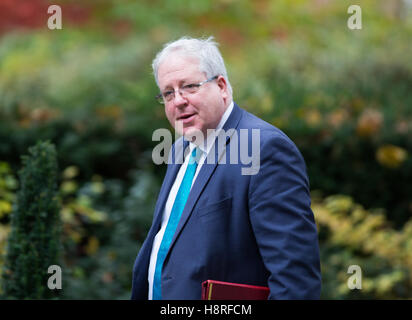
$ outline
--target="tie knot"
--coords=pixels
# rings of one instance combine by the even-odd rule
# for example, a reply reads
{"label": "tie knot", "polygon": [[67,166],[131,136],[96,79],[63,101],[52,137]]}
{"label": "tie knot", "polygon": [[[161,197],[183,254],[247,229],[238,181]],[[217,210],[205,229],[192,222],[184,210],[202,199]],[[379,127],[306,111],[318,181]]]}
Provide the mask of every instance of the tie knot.
{"label": "tie knot", "polygon": [[202,153],[202,151],[197,147],[193,149],[189,159],[189,165],[194,164],[198,165],[200,157]]}

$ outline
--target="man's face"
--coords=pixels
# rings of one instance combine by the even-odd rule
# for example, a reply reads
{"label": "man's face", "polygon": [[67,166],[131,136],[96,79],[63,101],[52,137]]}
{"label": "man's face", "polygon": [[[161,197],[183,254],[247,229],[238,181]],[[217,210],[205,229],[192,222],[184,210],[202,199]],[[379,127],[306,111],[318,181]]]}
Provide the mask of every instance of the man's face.
{"label": "man's face", "polygon": [[207,79],[205,74],[199,70],[199,64],[197,59],[192,57],[184,56],[175,53],[168,56],[160,65],[158,69],[158,82],[161,93],[167,90],[175,90],[175,96],[171,101],[165,102],[165,112],[168,119],[172,126],[182,135],[189,136],[199,131],[206,137],[207,129],[214,129],[218,124],[230,101],[226,81],[221,75],[215,80],[206,83],[199,87],[198,91],[193,94],[188,94],[183,98],[177,90],[184,85],[199,83]]}

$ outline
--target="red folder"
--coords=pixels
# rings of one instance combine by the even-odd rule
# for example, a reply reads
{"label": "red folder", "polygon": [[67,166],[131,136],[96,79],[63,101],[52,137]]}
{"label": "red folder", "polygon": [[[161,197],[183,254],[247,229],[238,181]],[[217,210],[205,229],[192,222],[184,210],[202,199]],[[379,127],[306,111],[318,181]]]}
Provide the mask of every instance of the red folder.
{"label": "red folder", "polygon": [[202,283],[202,300],[266,300],[269,294],[269,288],[267,287],[242,284],[225,282],[212,280],[207,280]]}

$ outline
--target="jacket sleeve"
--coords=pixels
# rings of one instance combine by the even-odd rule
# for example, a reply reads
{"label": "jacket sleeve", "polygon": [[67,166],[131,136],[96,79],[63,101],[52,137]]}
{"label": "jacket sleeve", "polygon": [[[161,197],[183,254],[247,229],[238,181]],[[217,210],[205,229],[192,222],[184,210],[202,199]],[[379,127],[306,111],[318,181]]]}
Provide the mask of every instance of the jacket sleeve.
{"label": "jacket sleeve", "polygon": [[250,220],[263,261],[270,274],[268,281],[270,292],[269,299],[320,299],[321,280],[319,252],[317,231],[313,213],[310,206],[311,204],[308,179],[303,158],[297,148],[291,140],[285,136],[271,132],[265,135],[265,140],[261,143],[259,172],[251,177],[249,189],[249,208]]}

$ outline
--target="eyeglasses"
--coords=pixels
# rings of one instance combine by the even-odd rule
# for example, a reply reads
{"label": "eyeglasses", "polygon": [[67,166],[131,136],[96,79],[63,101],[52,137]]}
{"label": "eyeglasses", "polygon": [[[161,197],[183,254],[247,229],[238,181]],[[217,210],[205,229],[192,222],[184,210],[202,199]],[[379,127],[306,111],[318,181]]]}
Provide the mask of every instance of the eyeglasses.
{"label": "eyeglasses", "polygon": [[[182,97],[186,97],[187,95],[196,93],[202,85],[206,83],[214,80],[218,78],[218,75],[215,76],[210,78],[206,80],[199,83],[192,84],[188,84],[183,86],[178,89],[179,92]],[[173,90],[164,91],[164,92],[159,94],[155,97],[156,99],[159,103],[164,104],[171,101],[175,98],[175,90],[173,89]]]}

